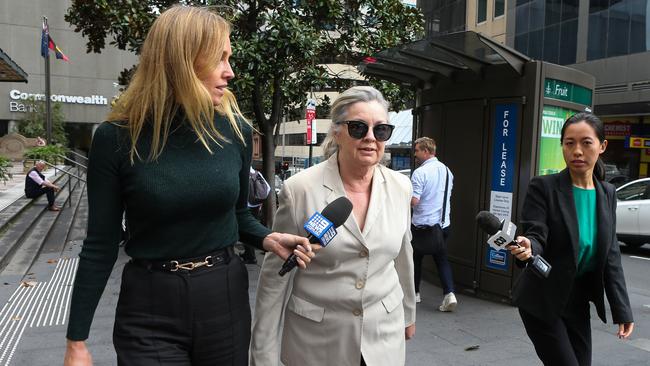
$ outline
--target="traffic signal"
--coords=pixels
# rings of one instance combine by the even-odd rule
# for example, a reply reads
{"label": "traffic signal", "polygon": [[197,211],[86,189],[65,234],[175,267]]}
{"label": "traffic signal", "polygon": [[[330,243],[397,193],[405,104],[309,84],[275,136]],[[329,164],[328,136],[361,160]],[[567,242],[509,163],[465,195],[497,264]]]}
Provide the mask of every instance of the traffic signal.
{"label": "traffic signal", "polygon": [[283,171],[287,171],[289,168],[289,163],[287,162],[283,162],[281,166],[281,168]]}

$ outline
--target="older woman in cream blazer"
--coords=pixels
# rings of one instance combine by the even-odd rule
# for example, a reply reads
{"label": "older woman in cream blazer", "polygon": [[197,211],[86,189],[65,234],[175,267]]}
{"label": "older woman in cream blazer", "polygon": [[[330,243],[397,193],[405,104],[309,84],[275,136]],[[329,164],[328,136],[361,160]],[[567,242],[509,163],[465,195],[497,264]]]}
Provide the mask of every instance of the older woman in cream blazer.
{"label": "older woman in cream blazer", "polygon": [[277,366],[280,360],[287,366],[324,365],[350,366],[403,365],[405,361],[405,340],[415,335],[415,298],[410,227],[410,208],[411,186],[408,178],[378,164],[383,154],[384,144],[393,131],[387,120],[387,103],[376,89],[369,87],[353,87],[342,94],[335,102],[332,109],[333,124],[324,146],[329,159],[287,180],[280,195],[280,204],[275,220],[274,230],[305,235],[303,225],[314,212],[319,211],[338,197],[345,196],[353,202],[353,212],[344,224],[337,229],[338,233],[328,246],[320,249],[308,268],[282,277],[278,275],[283,260],[267,255],[262,268],[257,291],[251,348],[251,366]]}

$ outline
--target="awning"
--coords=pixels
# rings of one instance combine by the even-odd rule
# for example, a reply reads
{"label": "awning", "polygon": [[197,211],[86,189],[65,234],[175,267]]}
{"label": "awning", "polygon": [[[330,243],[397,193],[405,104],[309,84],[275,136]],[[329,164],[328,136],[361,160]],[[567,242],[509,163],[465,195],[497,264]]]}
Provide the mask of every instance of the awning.
{"label": "awning", "polygon": [[28,82],[28,76],[26,72],[19,66],[0,48],[0,82]]}
{"label": "awning", "polygon": [[416,41],[381,51],[372,57],[368,57],[358,66],[362,74],[386,80],[402,85],[420,87],[434,82],[439,78],[452,78],[460,72],[468,72],[480,76],[486,67],[494,65],[506,65],[515,73],[521,75],[525,64],[531,59],[511,48],[500,44],[481,34],[471,31],[466,31],[448,34],[433,38]]}

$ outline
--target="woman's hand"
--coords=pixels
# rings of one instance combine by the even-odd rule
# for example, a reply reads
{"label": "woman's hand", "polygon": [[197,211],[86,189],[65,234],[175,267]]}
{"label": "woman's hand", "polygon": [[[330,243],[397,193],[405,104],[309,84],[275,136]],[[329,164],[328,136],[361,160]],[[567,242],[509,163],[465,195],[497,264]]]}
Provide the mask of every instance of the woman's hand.
{"label": "woman's hand", "polygon": [[412,339],[415,335],[416,331],[416,326],[417,325],[413,324],[408,326],[405,328],[405,339],[408,340]]}
{"label": "woman's hand", "polygon": [[619,329],[617,333],[617,336],[621,339],[626,339],[632,334],[634,327],[634,323],[622,323],[624,324],[619,324]]}
{"label": "woman's hand", "polygon": [[292,253],[296,254],[299,267],[304,269],[314,256],[316,251],[320,250],[320,245],[314,244],[310,244],[307,238],[290,234],[273,232],[265,237],[263,241],[263,248],[268,251],[272,252],[284,260],[286,260]]}
{"label": "woman's hand", "polygon": [[529,239],[523,236],[520,236],[515,239],[520,246],[511,245],[507,247],[512,255],[514,255],[517,259],[521,261],[525,261],[532,257],[531,243]]}
{"label": "woman's hand", "polygon": [[85,341],[75,341],[67,340],[66,350],[64,358],[64,366],[92,366],[92,357],[89,351],[86,346]]}

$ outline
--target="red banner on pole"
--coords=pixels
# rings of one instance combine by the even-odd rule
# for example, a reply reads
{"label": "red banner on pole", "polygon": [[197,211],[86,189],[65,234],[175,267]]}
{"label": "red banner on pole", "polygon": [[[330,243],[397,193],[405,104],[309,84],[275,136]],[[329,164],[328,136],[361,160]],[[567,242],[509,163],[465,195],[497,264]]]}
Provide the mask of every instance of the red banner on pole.
{"label": "red banner on pole", "polygon": [[313,122],[316,117],[316,113],[315,109],[311,109],[309,107],[306,111],[307,131],[307,136],[306,140],[307,145],[315,144],[317,143],[317,139],[316,138],[317,134],[314,123]]}

